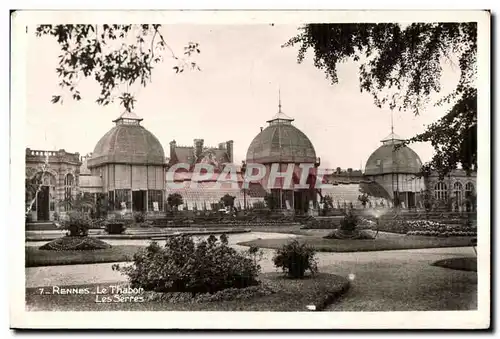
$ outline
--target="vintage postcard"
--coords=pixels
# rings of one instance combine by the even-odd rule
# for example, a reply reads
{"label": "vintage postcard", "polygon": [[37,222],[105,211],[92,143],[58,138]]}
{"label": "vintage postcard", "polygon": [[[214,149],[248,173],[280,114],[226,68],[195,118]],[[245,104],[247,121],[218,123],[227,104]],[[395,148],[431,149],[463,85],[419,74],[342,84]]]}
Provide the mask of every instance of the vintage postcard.
{"label": "vintage postcard", "polygon": [[487,329],[490,325],[490,13],[486,11],[19,11],[12,13],[11,197],[10,262],[11,328],[264,329]]}

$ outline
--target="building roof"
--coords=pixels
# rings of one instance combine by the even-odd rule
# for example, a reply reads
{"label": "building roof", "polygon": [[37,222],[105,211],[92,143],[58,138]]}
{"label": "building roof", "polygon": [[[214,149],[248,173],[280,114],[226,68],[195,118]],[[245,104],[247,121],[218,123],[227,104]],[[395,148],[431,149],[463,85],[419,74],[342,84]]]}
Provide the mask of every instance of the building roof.
{"label": "building roof", "polygon": [[292,124],[293,119],[288,116],[281,111],[281,101],[278,113],[271,119],[267,121],[270,124],[256,136],[251,143],[248,149],[246,157],[246,162],[251,163],[316,163],[316,153],[311,141],[306,135]]}
{"label": "building roof", "polygon": [[108,163],[115,163],[145,165],[165,165],[166,162],[163,147],[157,138],[140,124],[141,119],[131,112],[122,115],[117,119],[112,121],[116,122],[116,126],[106,133],[98,142],[95,147],[91,157],[87,162],[87,166],[90,168],[102,165]]}
{"label": "building roof", "polygon": [[195,152],[195,148],[193,147],[180,146],[173,149],[174,153],[170,155],[170,164],[172,165],[176,163],[186,163],[192,165],[199,162],[204,162],[202,161],[213,163],[214,167],[230,161],[227,153],[227,150],[223,149],[211,148],[204,148],[201,154],[199,159],[196,159]]}
{"label": "building roof", "polygon": [[368,159],[365,166],[365,175],[379,175],[395,173],[417,174],[421,172],[422,162],[417,153],[407,146],[402,146],[395,151],[395,146],[400,144],[405,140],[393,133],[390,134],[390,135],[382,140],[383,145],[381,146],[372,153]]}

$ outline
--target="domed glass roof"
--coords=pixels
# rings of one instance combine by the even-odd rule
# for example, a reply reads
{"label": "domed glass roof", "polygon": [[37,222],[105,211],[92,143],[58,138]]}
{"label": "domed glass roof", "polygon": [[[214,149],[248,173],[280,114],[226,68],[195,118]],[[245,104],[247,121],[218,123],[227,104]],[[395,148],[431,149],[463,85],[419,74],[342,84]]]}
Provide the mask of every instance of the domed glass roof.
{"label": "domed glass roof", "polygon": [[269,123],[268,127],[263,130],[254,138],[249,147],[247,152],[246,159],[248,163],[316,163],[316,155],[314,147],[308,137],[301,131],[292,124],[293,119],[284,114],[281,110],[281,103],[280,101],[278,113],[272,119],[267,121]]}
{"label": "domed glass roof", "polygon": [[407,146],[403,146],[396,150],[394,150],[395,146],[402,143],[405,140],[392,132],[391,134],[382,140],[382,146],[373,152],[366,163],[364,175],[379,175],[396,173],[417,174],[421,171],[422,162],[417,153]]}
{"label": "domed glass roof", "polygon": [[91,157],[87,162],[87,166],[90,168],[102,165],[108,163],[115,163],[145,165],[165,165],[166,162],[162,145],[156,137],[142,126],[140,124],[141,119],[135,114],[130,112],[126,112],[117,119],[112,121],[117,124],[101,138],[95,147]]}

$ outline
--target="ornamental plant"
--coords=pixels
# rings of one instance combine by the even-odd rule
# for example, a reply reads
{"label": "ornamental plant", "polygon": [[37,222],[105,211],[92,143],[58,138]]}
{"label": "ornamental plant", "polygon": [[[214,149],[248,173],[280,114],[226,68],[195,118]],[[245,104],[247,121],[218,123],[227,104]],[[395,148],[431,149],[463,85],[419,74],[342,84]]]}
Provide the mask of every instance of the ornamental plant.
{"label": "ornamental plant", "polygon": [[122,267],[114,264],[113,269],[117,270],[127,276],[132,287],[159,292],[189,292],[195,295],[201,293],[213,293],[230,288],[243,288],[258,284],[257,277],[260,271],[260,267],[252,258],[240,253],[229,246],[227,236],[223,235],[218,239],[212,235],[205,240],[195,243],[192,237],[185,235],[167,237],[165,247],[153,242],[147,247],[138,251],[134,256],[132,265]]}
{"label": "ornamental plant", "polygon": [[273,259],[274,264],[277,268],[281,268],[284,273],[286,273],[289,278],[304,278],[305,273],[308,269],[313,274],[317,273],[318,270],[317,265],[317,261],[315,257],[316,253],[314,249],[308,245],[299,243],[297,240],[293,240],[286,244],[280,249],[278,249]]}
{"label": "ornamental plant", "polygon": [[354,232],[358,223],[358,218],[351,210],[344,214],[345,215],[342,221],[341,222],[340,229],[343,231],[348,232]]}
{"label": "ornamental plant", "polygon": [[68,236],[87,236],[91,223],[90,219],[85,213],[77,211],[72,211],[68,213],[67,218],[63,223],[63,229],[68,230]]}

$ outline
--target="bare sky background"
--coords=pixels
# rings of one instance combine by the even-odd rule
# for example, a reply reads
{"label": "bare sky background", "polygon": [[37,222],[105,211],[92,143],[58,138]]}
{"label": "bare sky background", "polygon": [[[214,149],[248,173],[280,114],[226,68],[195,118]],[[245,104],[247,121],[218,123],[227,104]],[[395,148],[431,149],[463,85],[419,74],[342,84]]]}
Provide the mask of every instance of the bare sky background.
{"label": "bare sky background", "polygon": [[[281,48],[282,44],[297,33],[297,26],[245,25],[231,26],[177,25],[163,27],[165,38],[176,52],[182,54],[184,46],[191,40],[200,44],[201,54],[195,59],[202,70],[177,74],[171,69],[176,64],[169,58],[153,70],[152,82],[145,88],[134,87],[137,100],[135,112],[145,120],[141,124],[157,136],[169,157],[169,142],[175,139],[179,145],[192,145],[195,138],[203,138],[206,145],[214,146],[227,140],[234,140],[235,162],[240,163],[245,157],[248,146],[259,131],[278,110],[278,87],[281,91],[283,111],[295,119],[294,124],[310,138],[324,168],[359,168],[380,144],[380,140],[390,133],[391,112],[376,108],[369,93],[360,93],[357,64],[350,62],[339,66],[339,84],[332,86],[322,70],[315,69],[310,56],[301,65],[296,62],[297,48]],[[113,125],[112,121],[123,112],[117,101],[106,108],[95,104],[99,88],[91,79],[82,80],[79,85],[83,99],[78,102],[67,97],[62,105],[50,103],[51,96],[59,93],[56,69],[60,52],[58,44],[52,37],[36,38],[31,29],[28,52],[26,148],[52,150],[62,149],[83,154],[93,151],[95,144]],[[416,118],[411,112],[394,112],[395,132],[403,137],[411,137],[445,114],[447,107],[430,107]],[[455,86],[459,76],[458,69],[446,65],[442,85],[442,95],[449,93]],[[411,145],[425,163],[432,157],[432,148],[426,144]]]}

